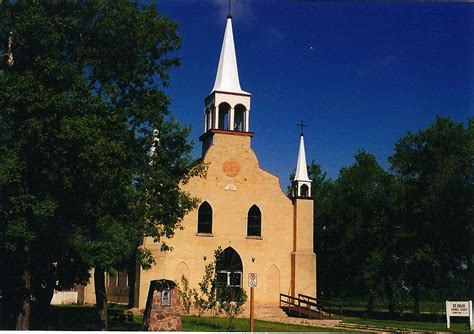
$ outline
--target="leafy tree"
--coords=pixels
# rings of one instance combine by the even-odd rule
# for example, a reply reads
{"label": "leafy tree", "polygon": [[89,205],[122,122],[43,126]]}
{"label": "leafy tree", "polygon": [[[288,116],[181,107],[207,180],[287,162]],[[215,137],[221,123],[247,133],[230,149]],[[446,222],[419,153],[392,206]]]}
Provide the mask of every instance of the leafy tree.
{"label": "leafy tree", "polygon": [[367,296],[367,312],[373,311],[376,296],[387,296],[390,312],[394,311],[395,299],[394,286],[399,279],[397,275],[397,259],[396,255],[397,239],[397,218],[399,214],[400,196],[400,189],[394,177],[385,171],[378,164],[374,156],[366,152],[362,151],[355,155],[355,164],[341,169],[339,177],[331,186],[327,185],[327,198],[321,200],[324,209],[318,216],[321,222],[316,221],[319,241],[318,254],[322,263],[319,268],[322,275],[323,289],[327,289],[330,295],[340,295],[353,296],[356,292],[358,297]]}
{"label": "leafy tree", "polygon": [[423,295],[433,298],[454,298],[467,297],[466,287],[470,284],[472,299],[474,275],[473,255],[474,189],[474,120],[469,118],[467,125],[450,119],[438,116],[433,124],[415,134],[409,133],[404,136],[396,143],[395,152],[390,158],[393,170],[402,183],[405,189],[406,212],[403,221],[403,246],[401,255],[404,267],[404,279],[414,301],[413,309],[415,314],[419,314],[419,302]]}
{"label": "leafy tree", "polygon": [[333,182],[314,160],[308,166],[308,177],[312,180],[311,187],[311,192],[314,203],[314,210],[313,247],[314,251],[317,255],[318,289],[317,294],[321,300],[325,298],[328,290],[329,284],[331,284],[333,274],[329,272],[326,268],[329,264],[330,259],[326,250],[333,243],[337,240],[329,240],[327,233],[327,224],[331,222],[330,211],[331,200],[330,193],[332,189]]}
{"label": "leafy tree", "polygon": [[[153,259],[146,250],[135,253],[141,238],[151,236],[167,250],[164,238],[170,238],[186,213],[196,205],[196,200],[180,190],[179,185],[203,171],[202,167],[190,158],[191,145],[187,142],[188,128],[182,128],[168,116],[169,99],[163,91],[168,84],[170,68],[179,64],[179,59],[168,55],[180,46],[175,24],[157,13],[155,5],[143,6],[121,0],[115,1],[60,3],[38,2],[5,2],[0,5],[0,37],[13,30],[15,65],[0,74],[0,232],[1,258],[12,265],[7,280],[2,280],[2,287],[7,287],[18,329],[28,329],[31,302],[39,296],[48,296],[39,289],[45,286],[51,292],[57,278],[68,284],[83,281],[87,276],[87,268],[93,267],[100,329],[107,329],[104,272],[126,267],[137,256],[143,265],[151,265]],[[155,154],[149,154],[153,144]],[[65,268],[80,268],[74,272]]]}

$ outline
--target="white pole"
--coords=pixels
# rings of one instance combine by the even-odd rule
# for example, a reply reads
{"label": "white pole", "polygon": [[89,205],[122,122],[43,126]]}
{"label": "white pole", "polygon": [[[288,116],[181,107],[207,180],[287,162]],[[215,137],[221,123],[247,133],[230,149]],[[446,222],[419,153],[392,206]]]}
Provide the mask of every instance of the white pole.
{"label": "white pole", "polygon": [[474,330],[473,313],[473,309],[472,300],[470,300],[469,303],[469,315],[470,329],[471,331]]}
{"label": "white pole", "polygon": [[448,309],[449,301],[446,301],[446,309],[447,325],[447,329],[450,329],[450,318]]}

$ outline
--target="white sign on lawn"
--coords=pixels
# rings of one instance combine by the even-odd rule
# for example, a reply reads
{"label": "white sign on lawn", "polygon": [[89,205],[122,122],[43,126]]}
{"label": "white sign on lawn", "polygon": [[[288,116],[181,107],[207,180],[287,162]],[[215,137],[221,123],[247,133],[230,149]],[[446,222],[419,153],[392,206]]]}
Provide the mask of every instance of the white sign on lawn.
{"label": "white sign on lawn", "polygon": [[449,330],[450,326],[450,317],[469,317],[469,323],[472,331],[473,327],[474,329],[473,314],[472,301],[446,301],[446,307],[447,327]]}
{"label": "white sign on lawn", "polygon": [[248,286],[252,288],[253,288],[257,287],[257,274],[255,273],[249,273],[248,276]]}

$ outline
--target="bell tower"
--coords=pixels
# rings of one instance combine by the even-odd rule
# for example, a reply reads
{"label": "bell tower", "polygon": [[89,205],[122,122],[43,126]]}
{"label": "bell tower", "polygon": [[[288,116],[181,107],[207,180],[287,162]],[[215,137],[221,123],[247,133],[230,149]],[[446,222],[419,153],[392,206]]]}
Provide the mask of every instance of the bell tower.
{"label": "bell tower", "polygon": [[204,117],[204,134],[199,138],[203,143],[203,155],[210,144],[208,140],[215,133],[222,133],[240,135],[254,135],[250,132],[249,119],[251,94],[241,89],[239,78],[232,26],[232,17],[228,14],[225,30],[214,86],[210,94],[205,98]]}
{"label": "bell tower", "polygon": [[316,256],[313,250],[314,209],[314,203],[311,194],[311,181],[308,176],[305,152],[303,127],[305,126],[302,121],[299,125],[301,129],[299,150],[295,175],[293,182],[292,198],[293,206],[293,250],[291,254],[291,264],[292,262],[290,294],[295,297],[300,293],[312,296],[316,294]]}

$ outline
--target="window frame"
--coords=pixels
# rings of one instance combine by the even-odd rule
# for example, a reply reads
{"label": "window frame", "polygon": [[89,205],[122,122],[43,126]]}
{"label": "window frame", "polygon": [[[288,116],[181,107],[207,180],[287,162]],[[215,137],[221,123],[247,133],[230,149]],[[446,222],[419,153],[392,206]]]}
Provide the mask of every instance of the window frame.
{"label": "window frame", "polygon": [[[261,238],[262,236],[262,214],[260,209],[257,205],[253,204],[250,208],[247,215],[247,237]],[[251,230],[257,230],[258,228],[258,234]],[[257,211],[255,212],[251,212],[251,211],[256,209]]]}
{"label": "window frame", "polygon": [[[212,206],[206,201],[204,201],[199,207],[198,212],[198,216],[197,233],[200,234],[211,235],[212,233],[213,217],[213,213]],[[207,211],[202,212],[204,211],[202,210],[207,210],[205,209],[210,209]],[[209,218],[205,220],[203,218]]]}

